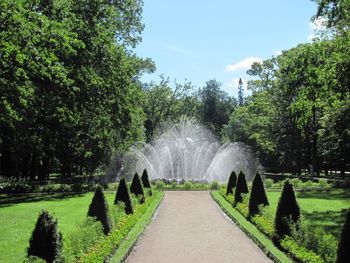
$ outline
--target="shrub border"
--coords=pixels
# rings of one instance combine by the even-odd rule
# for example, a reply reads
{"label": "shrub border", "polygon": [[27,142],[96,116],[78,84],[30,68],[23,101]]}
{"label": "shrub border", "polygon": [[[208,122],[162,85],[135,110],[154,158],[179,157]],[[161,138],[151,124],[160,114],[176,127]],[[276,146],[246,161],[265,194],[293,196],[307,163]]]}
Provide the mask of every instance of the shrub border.
{"label": "shrub border", "polygon": [[232,206],[228,201],[224,199],[218,191],[211,191],[211,196],[213,199],[230,219],[246,234],[258,245],[267,256],[275,262],[279,262],[283,263],[288,262],[293,263],[291,262],[295,262],[290,258],[283,252],[275,246],[271,240],[267,237],[255,226],[251,223],[242,215],[234,208]]}
{"label": "shrub border", "polygon": [[150,204],[147,210],[129,232],[110,259],[109,262],[119,262],[117,263],[125,262],[127,258],[130,254],[140,238],[142,236],[146,229],[153,219],[162,201],[164,196],[164,192],[157,192],[158,195],[152,204]]}

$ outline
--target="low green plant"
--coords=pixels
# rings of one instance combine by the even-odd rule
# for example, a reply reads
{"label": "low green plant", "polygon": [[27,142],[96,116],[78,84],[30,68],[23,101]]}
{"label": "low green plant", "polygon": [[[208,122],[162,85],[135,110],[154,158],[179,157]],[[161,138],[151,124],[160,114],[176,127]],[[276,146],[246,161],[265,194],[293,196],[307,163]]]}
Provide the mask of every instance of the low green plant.
{"label": "low green plant", "polygon": [[293,186],[295,188],[299,188],[301,186],[302,182],[301,180],[297,178],[292,178],[294,179],[290,179],[289,181]]}
{"label": "low green plant", "polygon": [[274,234],[274,218],[273,213],[270,207],[269,206],[265,206],[259,205],[260,213],[252,217],[251,220],[257,227],[257,228],[270,238],[272,238]]}
{"label": "low green plant", "polygon": [[64,240],[64,257],[66,262],[76,262],[78,258],[88,251],[88,249],[104,237],[102,224],[94,218],[88,217],[77,226]]}
{"label": "low green plant", "polygon": [[249,198],[248,194],[241,194],[242,198],[242,201],[237,203],[236,204],[235,208],[245,217],[248,218],[249,214]]}
{"label": "low green plant", "polygon": [[165,186],[165,183],[162,181],[156,181],[155,188],[158,190],[163,190]]}
{"label": "low green plant", "polygon": [[294,257],[298,262],[309,263],[323,263],[324,261],[321,257],[314,252],[305,248],[305,247],[299,245],[292,237],[288,236],[284,236],[284,237],[280,242],[281,247],[284,249]]}
{"label": "low green plant", "polygon": [[309,223],[302,220],[300,220],[296,223],[290,223],[291,236],[299,246],[302,246],[309,250],[311,250],[321,256],[324,261],[330,263],[335,261],[338,242],[336,238],[332,235],[325,232],[322,228],[313,226]]}
{"label": "low green plant", "polygon": [[330,187],[330,184],[328,184],[327,179],[322,179],[324,178],[320,179],[319,180],[319,186],[322,188]]}
{"label": "low green plant", "polygon": [[190,181],[186,181],[183,186],[184,189],[188,190],[192,189],[192,183]]}
{"label": "low green plant", "polygon": [[267,188],[271,188],[273,186],[274,182],[272,179],[265,179],[264,181],[266,189]]}
{"label": "low green plant", "polygon": [[218,190],[220,187],[220,185],[218,181],[215,180],[211,182],[210,187],[211,190]]}

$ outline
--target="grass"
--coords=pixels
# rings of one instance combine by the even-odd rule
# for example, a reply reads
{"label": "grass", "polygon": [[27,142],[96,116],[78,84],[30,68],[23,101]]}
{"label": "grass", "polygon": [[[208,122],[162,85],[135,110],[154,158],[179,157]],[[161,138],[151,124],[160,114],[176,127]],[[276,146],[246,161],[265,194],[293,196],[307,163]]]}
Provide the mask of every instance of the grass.
{"label": "grass", "polygon": [[286,254],[281,251],[275,246],[271,240],[262,233],[251,223],[234,208],[233,209],[232,204],[225,200],[218,191],[212,191],[211,194],[213,198],[231,219],[249,236],[257,243],[270,258],[277,262],[293,262]]}
{"label": "grass", "polygon": [[111,262],[117,262],[115,263],[123,262],[131,251],[133,247],[136,243],[141,234],[142,234],[147,226],[150,222],[155,211],[160,203],[161,199],[163,198],[164,194],[163,192],[159,192],[159,193],[155,201],[149,206],[147,210],[136,224],[130,231],[124,240],[119,246],[116,252],[113,257],[108,261]]}
{"label": "grass", "polygon": [[[59,229],[64,236],[75,228],[76,224],[85,218],[93,195],[92,193],[77,195],[70,195],[56,194],[43,196],[39,194],[11,195],[1,195],[0,198],[0,250],[0,262],[21,262],[25,259],[26,253],[26,249],[28,246],[30,237],[39,213],[43,209],[48,210],[58,221]],[[108,201],[111,207],[116,193],[109,192],[105,192]]]}
{"label": "grass", "polygon": [[[309,221],[311,225],[321,227],[329,233],[333,234],[336,238],[340,238],[340,234],[345,218],[346,210],[350,207],[350,190],[334,189],[329,191],[313,191],[297,192],[296,194],[299,205],[301,209],[304,220]],[[278,201],[280,197],[280,192],[267,192],[268,199],[270,203],[271,210],[275,213]]]}

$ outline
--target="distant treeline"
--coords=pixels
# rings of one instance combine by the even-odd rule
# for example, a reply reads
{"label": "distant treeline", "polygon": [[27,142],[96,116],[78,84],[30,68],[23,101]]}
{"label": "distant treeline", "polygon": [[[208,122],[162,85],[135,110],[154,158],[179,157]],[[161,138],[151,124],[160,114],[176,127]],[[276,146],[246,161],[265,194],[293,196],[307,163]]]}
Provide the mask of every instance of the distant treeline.
{"label": "distant treeline", "polygon": [[132,50],[141,40],[142,27],[141,18],[143,4],[141,0],[118,1],[100,1],[37,0],[33,1],[5,0],[0,2],[0,175],[45,179],[53,172],[69,177],[73,175],[104,171],[114,156],[123,154],[135,141],[151,141],[160,131],[165,122],[178,120],[184,115],[196,118],[215,132],[222,141],[242,141],[251,147],[265,167],[272,171],[290,171],[297,173],[306,168],[318,173],[319,169],[344,171],[350,169],[350,63],[349,4],[345,1],[320,0],[318,12],[315,17],[322,16],[326,26],[319,38],[310,43],[297,46],[261,63],[255,63],[247,73],[256,79],[247,83],[253,94],[244,98],[240,91],[238,101],[222,90],[220,83],[213,79],[208,81],[201,89],[197,89],[189,82],[171,84],[169,80],[161,75],[159,82],[141,83],[140,78],[142,74],[155,71],[153,60],[138,58]]}

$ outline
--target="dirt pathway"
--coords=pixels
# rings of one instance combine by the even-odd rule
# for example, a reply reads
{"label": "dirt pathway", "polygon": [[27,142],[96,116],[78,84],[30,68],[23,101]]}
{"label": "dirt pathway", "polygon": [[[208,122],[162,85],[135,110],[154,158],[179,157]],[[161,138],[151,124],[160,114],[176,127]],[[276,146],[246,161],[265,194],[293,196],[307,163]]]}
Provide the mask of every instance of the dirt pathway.
{"label": "dirt pathway", "polygon": [[245,262],[250,263],[271,262],[254,242],[245,235],[237,226],[227,219],[218,206],[212,199],[209,192],[200,191],[184,192],[167,192],[161,205],[157,216],[147,229],[130,255],[127,262],[132,263],[138,262],[142,263],[197,262],[203,263],[210,262],[230,262],[241,263]]}

